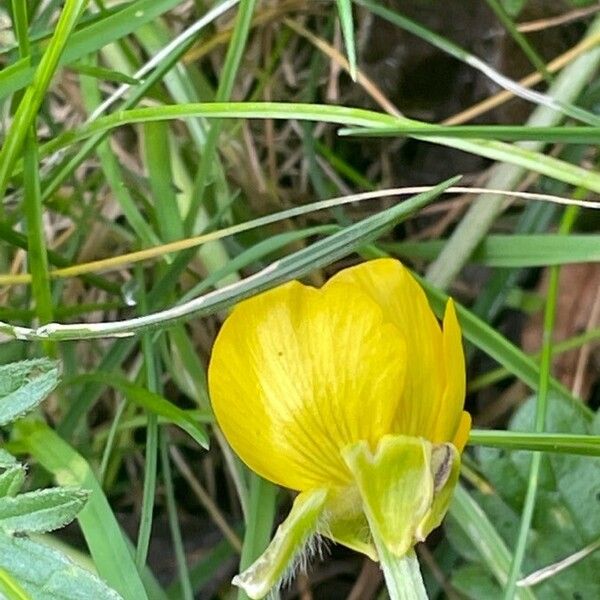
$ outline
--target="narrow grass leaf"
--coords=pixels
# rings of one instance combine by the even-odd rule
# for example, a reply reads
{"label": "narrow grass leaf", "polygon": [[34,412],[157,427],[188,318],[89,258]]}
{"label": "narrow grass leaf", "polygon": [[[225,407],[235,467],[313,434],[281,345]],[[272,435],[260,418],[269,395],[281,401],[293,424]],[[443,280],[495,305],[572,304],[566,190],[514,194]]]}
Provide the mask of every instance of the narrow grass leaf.
{"label": "narrow grass leaf", "polygon": [[185,431],[202,447],[208,449],[209,437],[202,425],[198,422],[187,412],[177,407],[162,396],[147,389],[129,382],[126,378],[116,373],[112,374],[107,378],[105,374],[97,373],[92,373],[74,377],[69,383],[87,382],[103,383],[123,393],[128,400],[143,408],[153,414],[159,416],[176,425]]}
{"label": "narrow grass leaf", "polygon": [[[600,261],[600,236],[588,234],[561,235],[543,234],[519,235],[487,235],[470,257],[470,261],[492,267],[503,267],[518,268],[580,263],[591,263]],[[445,240],[433,240],[424,242],[404,242],[383,244],[382,247],[398,256],[431,260],[435,259],[444,247]]]}
{"label": "narrow grass leaf", "polygon": [[475,429],[470,432],[469,444],[500,448],[511,450],[526,450],[530,451],[569,454],[595,457],[600,456],[600,436],[564,433],[547,433],[521,432],[498,430],[479,430]]}
{"label": "narrow grass leaf", "polygon": [[350,74],[353,80],[356,80],[357,72],[357,60],[355,43],[354,38],[354,27],[352,11],[352,0],[336,0],[341,27],[344,40],[350,68]]}
{"label": "narrow grass leaf", "polygon": [[369,217],[275,262],[252,276],[171,308],[142,317],[112,323],[96,324],[52,324],[33,330],[0,322],[0,332],[22,339],[85,339],[110,336],[129,336],[147,329],[161,327],[193,316],[205,316],[231,306],[245,298],[295,278],[347,256],[362,246],[370,242],[432,201],[446,189],[458,181],[459,177],[454,177],[393,207]]}
{"label": "narrow grass leaf", "polygon": [[[470,495],[462,485],[457,485],[449,511],[449,515],[475,546],[487,567],[501,585],[506,583],[511,562],[511,554],[485,513]],[[516,590],[514,598],[518,600],[534,600],[536,596],[532,590],[526,588]]]}

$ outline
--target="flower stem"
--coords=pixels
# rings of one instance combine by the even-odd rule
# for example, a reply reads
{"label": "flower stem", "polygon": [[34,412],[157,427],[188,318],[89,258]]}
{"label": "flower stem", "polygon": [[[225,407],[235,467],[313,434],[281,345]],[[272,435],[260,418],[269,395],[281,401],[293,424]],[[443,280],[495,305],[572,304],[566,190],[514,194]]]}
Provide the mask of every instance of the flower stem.
{"label": "flower stem", "polygon": [[421,574],[419,564],[414,550],[410,550],[407,554],[402,557],[398,557],[390,553],[383,543],[375,538],[375,542],[389,595],[391,600],[427,600],[427,595]]}

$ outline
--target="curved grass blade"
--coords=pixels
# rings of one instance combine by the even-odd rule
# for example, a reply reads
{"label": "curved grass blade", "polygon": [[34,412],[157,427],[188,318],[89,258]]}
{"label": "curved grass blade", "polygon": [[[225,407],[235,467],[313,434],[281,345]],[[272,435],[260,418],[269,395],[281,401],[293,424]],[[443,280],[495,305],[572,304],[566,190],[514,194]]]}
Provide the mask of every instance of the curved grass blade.
{"label": "curved grass blade", "polygon": [[228,307],[245,298],[329,264],[352,253],[361,246],[370,242],[378,236],[429,203],[446,189],[458,181],[459,177],[454,177],[391,208],[371,216],[277,261],[255,274],[235,283],[166,310],[141,317],[112,323],[88,324],[51,324],[35,329],[13,326],[0,322],[0,331],[18,339],[30,340],[41,339],[87,339],[111,336],[122,337],[150,329],[164,326],[193,316],[206,316]]}

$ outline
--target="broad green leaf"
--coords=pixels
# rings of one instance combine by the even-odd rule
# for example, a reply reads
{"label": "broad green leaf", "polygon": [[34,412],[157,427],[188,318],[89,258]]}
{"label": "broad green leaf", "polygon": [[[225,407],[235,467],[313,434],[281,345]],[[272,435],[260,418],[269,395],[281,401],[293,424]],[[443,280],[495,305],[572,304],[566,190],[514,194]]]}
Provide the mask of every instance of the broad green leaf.
{"label": "broad green leaf", "polygon": [[0,448],[0,468],[9,468],[17,464],[17,459],[4,449]]}
{"label": "broad green leaf", "polygon": [[15,420],[34,409],[56,386],[58,382],[58,367],[55,363],[45,359],[34,359],[0,366],[0,425],[5,425]]}
{"label": "broad green leaf", "polygon": [[503,593],[500,587],[490,574],[483,566],[476,564],[470,564],[460,567],[452,572],[452,586],[471,600],[478,600],[484,598],[487,600],[503,600]]}
{"label": "broad green leaf", "polygon": [[9,534],[38,533],[43,533],[63,527],[72,521],[84,506],[89,496],[89,492],[78,488],[71,489],[65,488],[48,488],[50,489],[37,490],[14,496],[7,496],[0,498],[0,529]]}
{"label": "broad green leaf", "polygon": [[[77,518],[99,575],[126,600],[149,600],[134,563],[131,552],[101,487],[85,459],[46,425],[40,422],[20,421],[15,425],[15,432],[21,445],[47,470],[52,474],[60,485],[81,487],[90,490],[91,494],[86,506],[82,509]],[[3,554],[0,548],[0,567]],[[92,595],[85,599],[96,597]]]}
{"label": "broad green leaf", "polygon": [[[51,548],[22,537],[13,537],[0,533],[0,571],[7,573],[12,580],[18,584],[26,594],[25,598],[35,600],[123,600],[120,595],[106,586],[101,580],[91,573],[78,566],[61,553]],[[16,594],[15,599],[25,600]]]}

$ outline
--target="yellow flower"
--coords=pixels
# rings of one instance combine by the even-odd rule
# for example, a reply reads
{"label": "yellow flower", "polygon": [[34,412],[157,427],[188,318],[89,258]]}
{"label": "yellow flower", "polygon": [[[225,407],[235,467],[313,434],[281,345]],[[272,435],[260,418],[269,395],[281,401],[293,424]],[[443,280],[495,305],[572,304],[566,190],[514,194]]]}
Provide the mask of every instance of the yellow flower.
{"label": "yellow flower", "polygon": [[441,329],[419,284],[397,260],[380,258],[339,272],[319,290],[293,281],[240,303],[226,320],[214,345],[208,376],[211,399],[217,421],[232,448],[251,469],[269,481],[300,492],[286,521],[280,527],[267,551],[253,566],[234,580],[254,599],[264,596],[315,532],[376,558],[382,543],[393,555],[402,556],[442,521],[457,479],[460,457],[470,429],[470,416],[464,411],[465,369],[460,330],[452,301],[448,301]]}

